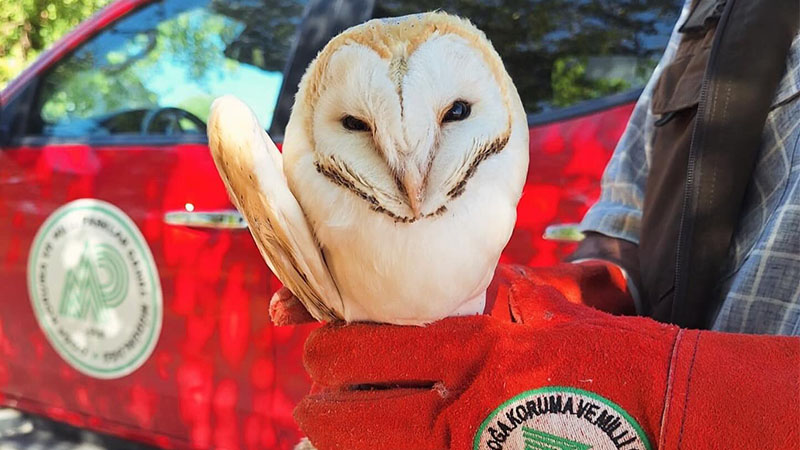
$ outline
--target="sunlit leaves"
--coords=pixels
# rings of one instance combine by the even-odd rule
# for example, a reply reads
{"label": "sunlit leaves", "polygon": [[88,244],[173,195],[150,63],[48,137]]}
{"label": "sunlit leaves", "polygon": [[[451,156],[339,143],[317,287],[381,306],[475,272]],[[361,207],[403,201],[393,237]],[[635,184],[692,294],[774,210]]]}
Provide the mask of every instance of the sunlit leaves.
{"label": "sunlit leaves", "polygon": [[11,0],[0,2],[0,89],[34,59],[40,53],[72,28],[111,0]]}

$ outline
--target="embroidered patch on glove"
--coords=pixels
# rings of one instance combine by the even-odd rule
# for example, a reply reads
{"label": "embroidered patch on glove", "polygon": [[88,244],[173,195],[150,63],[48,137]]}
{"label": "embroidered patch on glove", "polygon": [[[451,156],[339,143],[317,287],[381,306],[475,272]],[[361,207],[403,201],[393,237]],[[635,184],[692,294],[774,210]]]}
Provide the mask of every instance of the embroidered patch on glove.
{"label": "embroidered patch on glove", "polygon": [[631,416],[615,403],[592,392],[570,387],[547,387],[521,393],[499,406],[482,422],[474,441],[474,449],[511,450],[543,449],[562,450],[650,450],[651,446],[642,428]]}

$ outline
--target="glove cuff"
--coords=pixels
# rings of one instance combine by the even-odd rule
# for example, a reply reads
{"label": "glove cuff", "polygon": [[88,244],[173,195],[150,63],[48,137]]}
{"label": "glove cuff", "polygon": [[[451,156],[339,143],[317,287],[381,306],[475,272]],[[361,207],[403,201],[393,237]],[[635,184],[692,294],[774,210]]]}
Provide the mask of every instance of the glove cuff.
{"label": "glove cuff", "polygon": [[742,335],[688,330],[681,330],[677,338],[668,377],[665,405],[657,448],[722,448],[736,450],[759,448],[800,448],[800,339],[787,337]]}

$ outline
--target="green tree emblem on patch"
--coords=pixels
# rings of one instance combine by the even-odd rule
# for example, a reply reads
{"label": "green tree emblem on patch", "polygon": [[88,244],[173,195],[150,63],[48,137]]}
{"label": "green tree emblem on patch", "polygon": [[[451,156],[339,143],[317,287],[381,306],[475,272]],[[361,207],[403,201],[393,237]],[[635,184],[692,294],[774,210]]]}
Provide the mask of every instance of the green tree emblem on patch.
{"label": "green tree emblem on patch", "polygon": [[590,450],[592,446],[547,433],[523,426],[522,430],[525,441],[525,450]]}
{"label": "green tree emblem on patch", "polygon": [[105,309],[119,306],[126,296],[128,289],[128,274],[122,255],[110,245],[104,244],[90,247],[87,242],[84,248],[77,266],[67,271],[59,305],[59,314],[63,316],[81,319],[89,318],[94,322],[101,320],[101,314]]}

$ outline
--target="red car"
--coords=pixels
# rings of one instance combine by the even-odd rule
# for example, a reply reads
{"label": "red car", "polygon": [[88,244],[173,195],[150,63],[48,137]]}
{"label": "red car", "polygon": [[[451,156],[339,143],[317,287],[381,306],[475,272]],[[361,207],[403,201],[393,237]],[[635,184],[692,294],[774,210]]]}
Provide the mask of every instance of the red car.
{"label": "red car", "polygon": [[[280,285],[263,262],[240,216],[230,204],[207,149],[205,122],[211,100],[229,92],[248,102],[275,140],[280,141],[300,75],[318,50],[338,31],[374,17],[396,16],[430,9],[428,2],[394,0],[119,0],[85,22],[43,55],[0,93],[0,403],[68,423],[166,447],[221,448],[291,448],[301,437],[290,412],[309,387],[301,362],[302,345],[312,326],[273,328],[267,316],[268,298]],[[500,52],[529,112],[531,164],[515,231],[502,260],[531,265],[553,264],[570,251],[571,228],[549,230],[560,241],[543,238],[549,225],[577,223],[599,193],[599,179],[643,85],[664,47],[682,1],[585,1],[528,0],[510,2],[453,0],[435,6],[469,18],[485,31]]]}

